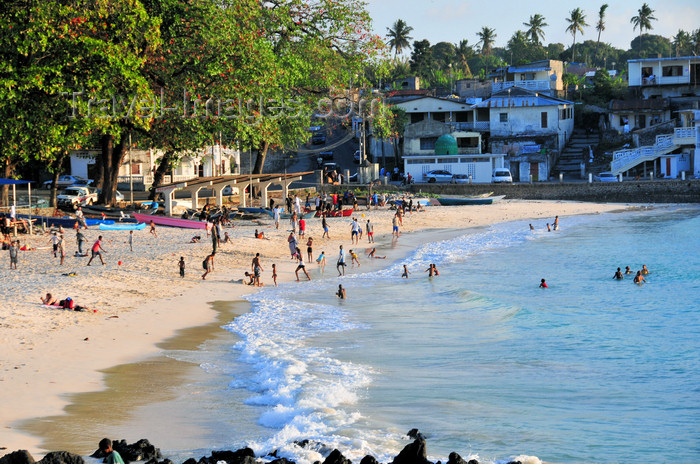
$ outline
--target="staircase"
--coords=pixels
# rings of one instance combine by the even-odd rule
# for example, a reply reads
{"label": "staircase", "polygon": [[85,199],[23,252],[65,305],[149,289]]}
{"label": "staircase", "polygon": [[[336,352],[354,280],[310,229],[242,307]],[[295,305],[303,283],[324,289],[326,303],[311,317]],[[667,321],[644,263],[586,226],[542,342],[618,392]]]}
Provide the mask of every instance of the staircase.
{"label": "staircase", "polygon": [[600,135],[597,129],[591,133],[587,133],[584,129],[575,129],[569,141],[562,152],[552,172],[554,176],[562,172],[565,178],[573,178],[577,179],[581,178],[581,163],[587,163],[589,156],[589,146],[594,149],[598,144],[600,140]]}

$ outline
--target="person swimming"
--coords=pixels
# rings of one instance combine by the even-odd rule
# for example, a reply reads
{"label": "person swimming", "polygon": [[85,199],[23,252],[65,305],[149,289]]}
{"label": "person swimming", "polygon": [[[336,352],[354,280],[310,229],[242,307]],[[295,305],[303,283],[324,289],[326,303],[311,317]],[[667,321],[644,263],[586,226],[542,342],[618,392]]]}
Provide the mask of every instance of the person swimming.
{"label": "person swimming", "polygon": [[386,256],[377,256],[376,253],[376,248],[372,248],[368,254],[368,258],[382,259],[386,259]]}
{"label": "person swimming", "polygon": [[634,278],[634,280],[633,282],[639,285],[641,285],[646,282],[642,274],[642,271],[637,271],[637,273]]}
{"label": "person swimming", "polygon": [[646,265],[643,265],[641,271],[642,275],[648,275],[649,273],[649,271]]}
{"label": "person swimming", "polygon": [[626,266],[625,270],[625,274],[627,275],[632,274],[632,272],[629,266]]}
{"label": "person swimming", "polygon": [[346,299],[346,290],[342,287],[342,283],[341,286],[340,284],[338,290],[336,293],[337,296],[341,299]]}
{"label": "person swimming", "polygon": [[547,286],[546,282],[544,278],[542,279],[541,280],[541,284],[540,282],[539,288],[548,288],[548,284]]}
{"label": "person swimming", "polygon": [[403,278],[408,278],[409,272],[407,268],[407,265],[403,265],[403,272],[401,276]]}
{"label": "person swimming", "polygon": [[620,280],[622,280],[624,277],[621,271],[621,269],[619,266],[613,277],[613,279]]}

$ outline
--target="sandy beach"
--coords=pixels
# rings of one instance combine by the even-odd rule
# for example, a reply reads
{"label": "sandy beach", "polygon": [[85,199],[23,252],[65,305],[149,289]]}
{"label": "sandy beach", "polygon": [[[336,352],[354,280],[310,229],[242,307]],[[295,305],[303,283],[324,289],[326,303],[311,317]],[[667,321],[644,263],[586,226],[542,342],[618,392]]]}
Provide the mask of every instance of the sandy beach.
{"label": "sandy beach", "polygon": [[[6,304],[0,314],[0,382],[5,397],[0,430],[0,455],[19,449],[27,449],[36,457],[45,454],[41,438],[17,427],[18,423],[31,418],[62,415],[70,401],[66,394],[100,391],[106,388],[104,369],[146,358],[160,350],[159,344],[186,328],[211,326],[222,312],[209,302],[234,301],[255,288],[241,283],[255,253],[261,253],[264,284],[271,284],[271,264],[276,262],[280,281],[294,280],[295,262],[290,259],[287,241],[289,221],[282,221],[277,231],[270,218],[257,221],[236,221],[234,228],[226,228],[233,242],[221,246],[215,260],[215,270],[203,282],[201,262],[211,250],[211,242],[203,233],[201,243],[190,243],[191,237],[204,232],[159,227],[157,239],[146,230],[135,232],[133,253],[127,244],[128,231],[99,231],[95,226],[84,232],[90,245],[103,234],[106,266],[94,260],[90,268],[86,266],[88,258],[72,257],[77,249],[74,230],[66,231],[67,257],[63,267],[53,256],[49,236],[19,237],[22,243],[36,250],[20,252],[18,270],[9,270],[9,252],[3,257],[1,295]],[[411,242],[412,232],[422,232],[433,241],[443,238],[438,230],[470,228],[508,221],[530,219],[535,228],[542,228],[557,215],[563,223],[565,216],[608,212],[637,207],[632,205],[508,200],[492,205],[452,207],[431,207],[404,217],[399,242]],[[314,256],[324,250],[328,258],[327,278],[334,278],[338,245],[350,248],[350,218],[329,218],[331,240],[322,239],[321,219],[307,219],[307,236],[314,237]],[[368,211],[363,208],[355,214],[362,225],[369,218],[374,225],[377,249],[389,248],[391,241],[391,219],[394,212],[384,208]],[[42,307],[40,299],[47,291],[60,299],[70,296],[79,304],[96,311],[76,312]],[[52,441],[50,447],[81,453],[87,450],[70,448],[71,444]],[[179,278],[178,261],[182,255],[187,263],[186,278]],[[254,239],[254,229],[262,230],[269,240]],[[368,246],[364,236],[358,247],[361,258]],[[95,438],[103,436],[99,423],[93,423]],[[305,254],[307,244],[304,238],[298,245]],[[165,376],[163,382],[180,380]],[[35,427],[32,433],[41,434]]]}

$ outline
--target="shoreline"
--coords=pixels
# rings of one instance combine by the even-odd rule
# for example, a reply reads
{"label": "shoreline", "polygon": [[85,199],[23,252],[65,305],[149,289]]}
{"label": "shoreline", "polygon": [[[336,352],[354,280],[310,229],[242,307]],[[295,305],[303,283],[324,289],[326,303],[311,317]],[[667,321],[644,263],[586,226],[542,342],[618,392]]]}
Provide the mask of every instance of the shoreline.
{"label": "shoreline", "polygon": [[[61,324],[42,338],[40,330],[33,326],[34,333],[24,334],[27,340],[33,335],[42,341],[32,340],[29,348],[24,339],[16,340],[2,364],[3,372],[0,384],[13,393],[13,405],[6,409],[0,436],[0,455],[19,449],[29,449],[32,454],[44,454],[46,450],[41,437],[28,434],[25,426],[33,421],[39,422],[49,417],[69,417],[72,400],[87,392],[106,392],[109,386],[106,379],[118,366],[148,361],[162,351],[161,345],[179,337],[179,333],[215,325],[223,313],[202,302],[235,301],[256,289],[237,283],[254,251],[263,247],[264,282],[268,281],[271,260],[289,268],[286,243],[278,240],[287,236],[284,227],[277,231],[258,222],[254,224],[238,224],[231,235],[244,249],[229,252],[232,256],[226,259],[229,248],[223,247],[224,259],[226,274],[215,269],[211,281],[188,284],[174,292],[175,296],[150,300],[137,309],[120,312],[116,319],[99,312],[87,331],[82,324],[89,315],[74,319],[72,324]],[[453,231],[452,237],[464,233],[469,229],[501,222],[530,219],[541,227],[541,218],[631,210],[639,205],[574,203],[545,201],[505,201],[501,204],[482,207],[432,207],[425,212],[406,217],[399,244],[402,248],[408,240],[401,240],[406,232],[407,238],[418,237],[411,231],[427,236],[439,232]],[[327,272],[336,272],[333,264],[338,244],[348,245],[349,221],[337,220],[329,223],[335,238],[340,225],[348,224],[342,240],[334,239],[315,246],[316,253],[324,247],[329,259]],[[367,213],[375,222],[375,235],[380,235],[382,246],[390,246],[390,218],[393,213],[387,210],[357,211],[357,216]],[[255,224],[273,239],[263,241],[250,238]],[[188,237],[193,232],[176,230],[164,232],[176,241]],[[109,426],[91,423],[90,432],[104,437]],[[280,282],[294,280],[293,268],[279,270]],[[174,261],[176,252],[188,245],[181,245],[177,250],[161,253],[160,260]],[[174,277],[170,277],[161,291],[173,290]],[[410,240],[406,253],[424,242]],[[320,221],[309,221],[311,233],[319,228]],[[148,262],[139,272],[152,272]],[[8,346],[8,337],[2,336],[0,344]],[[193,274],[197,277],[197,262],[195,258]],[[105,413],[103,421],[108,422],[110,413]],[[232,270],[234,274],[233,283],[228,277]],[[445,239],[432,236],[428,241]],[[358,248],[368,248],[365,241]],[[74,315],[60,311],[61,316]],[[380,265],[390,265],[390,259]],[[85,440],[93,444],[94,437]],[[102,428],[95,433],[95,425]],[[34,433],[42,431],[30,427]],[[2,331],[8,327],[3,322]],[[203,253],[198,245],[198,254]]]}

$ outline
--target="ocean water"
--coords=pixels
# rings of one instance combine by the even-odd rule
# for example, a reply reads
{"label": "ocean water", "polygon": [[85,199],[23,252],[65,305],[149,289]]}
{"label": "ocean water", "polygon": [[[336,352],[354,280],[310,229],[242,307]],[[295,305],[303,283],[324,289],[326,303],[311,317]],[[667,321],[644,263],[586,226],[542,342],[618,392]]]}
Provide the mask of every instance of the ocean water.
{"label": "ocean water", "polygon": [[[700,460],[700,209],[691,208],[663,208],[638,212],[562,218],[560,231],[529,231],[527,222],[513,222],[477,229],[457,238],[426,244],[395,264],[363,259],[363,274],[351,269],[348,277],[287,284],[248,296],[252,310],[226,325],[232,341],[200,362],[203,368],[227,378],[208,411],[228,426],[230,447],[248,445],[261,454],[272,450],[303,463],[321,459],[326,447],[337,448],[354,461],[369,453],[386,463],[409,442],[404,434],[415,426],[427,437],[429,459],[445,461],[450,451],[485,462],[501,463],[518,456],[524,462],[584,463],[595,462],[625,462],[686,463]],[[612,279],[616,267],[639,269],[645,263],[651,271],[645,286],[633,284],[631,275],[619,282]],[[333,295],[339,282],[347,289],[348,299],[342,302]],[[429,279],[424,271],[430,263],[436,263],[441,275]],[[312,440],[304,450],[294,445],[294,440]],[[405,263],[411,272],[408,279],[399,278]],[[547,279],[549,289],[538,288],[541,277]],[[326,274],[334,276],[332,254]]]}

